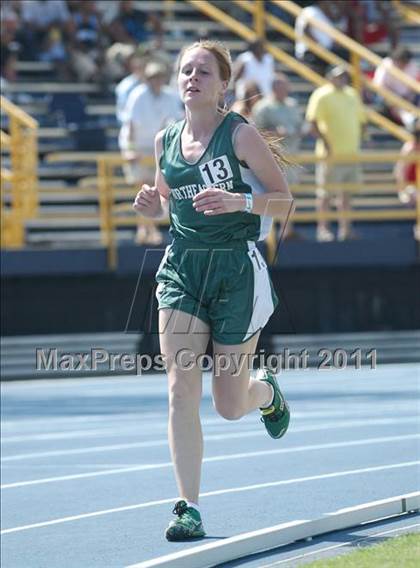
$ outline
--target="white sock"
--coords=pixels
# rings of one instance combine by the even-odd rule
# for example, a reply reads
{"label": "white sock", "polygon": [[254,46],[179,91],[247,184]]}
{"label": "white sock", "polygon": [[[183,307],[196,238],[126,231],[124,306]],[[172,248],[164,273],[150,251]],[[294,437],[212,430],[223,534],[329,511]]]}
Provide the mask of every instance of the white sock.
{"label": "white sock", "polygon": [[186,501],[188,507],[189,507],[193,508],[199,512],[200,512],[200,510],[198,504],[194,503],[190,501]]}
{"label": "white sock", "polygon": [[264,405],[259,408],[261,408],[265,409],[270,407],[272,404],[274,400],[275,395],[273,386],[269,383],[267,382],[266,384],[270,386],[272,393],[272,395],[269,400],[271,401],[269,403]]}

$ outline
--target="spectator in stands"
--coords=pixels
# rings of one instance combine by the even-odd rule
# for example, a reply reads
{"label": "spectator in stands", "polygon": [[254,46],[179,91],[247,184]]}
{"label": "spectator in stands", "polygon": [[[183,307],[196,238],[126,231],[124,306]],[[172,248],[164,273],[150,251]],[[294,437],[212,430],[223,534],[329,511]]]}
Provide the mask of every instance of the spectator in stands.
{"label": "spectator in stands", "polygon": [[[420,187],[419,170],[418,171],[419,166],[416,160],[411,161],[401,161],[403,160],[397,162],[394,172],[396,178],[399,197],[401,202],[406,205],[414,207],[416,204],[416,197],[417,187]],[[416,153],[420,153],[420,120],[417,120],[413,129],[413,139],[405,143],[401,150],[401,156],[408,156]],[[418,238],[420,239],[420,234]]]}
{"label": "spectator in stands", "polygon": [[[338,209],[344,212],[350,210],[350,193],[341,184],[361,184],[361,173],[357,163],[339,163],[329,164],[322,161],[323,158],[357,154],[360,148],[365,117],[361,101],[356,91],[347,85],[348,77],[345,69],[337,66],[327,74],[330,83],[315,90],[309,100],[306,113],[306,119],[311,124],[314,135],[318,138],[316,146],[316,155],[319,160],[316,167],[317,199],[317,208],[320,213],[328,210],[332,193],[338,197]],[[332,241],[334,237],[327,221],[318,221],[317,238],[321,241]],[[338,240],[353,238],[350,220],[341,218],[338,224]]]}
{"label": "spectator in stands", "polygon": [[[397,69],[402,71],[414,80],[420,79],[420,72],[414,60],[411,51],[401,45],[393,51],[390,57],[385,57],[375,71],[373,82],[377,85],[386,89],[414,104],[415,105],[419,103],[419,98],[418,94],[392,74],[391,69]],[[407,127],[412,128],[415,118],[412,114],[399,108],[393,106],[389,106],[385,101],[381,101],[381,110],[387,117],[399,124],[403,124]]]}
{"label": "spectator in stands", "polygon": [[[154,180],[154,138],[159,131],[171,122],[181,118],[183,113],[179,96],[171,89],[165,85],[166,67],[157,62],[149,62],[144,71],[144,79],[145,83],[133,89],[128,98],[124,119],[119,138],[119,143],[122,155],[128,161],[124,169],[127,182],[139,185],[144,183],[153,184]],[[157,244],[163,239],[157,230],[152,231],[140,226],[137,235],[137,242],[149,242]]]}
{"label": "spectator in stands", "polygon": [[331,35],[323,31],[314,25],[310,24],[309,19],[314,19],[329,25],[342,31],[346,28],[346,20],[342,15],[340,6],[327,0],[320,0],[315,4],[304,8],[296,19],[295,26],[296,39],[295,50],[296,58],[309,66],[323,76],[328,68],[328,63],[314,54],[308,49],[302,35],[306,35],[318,44],[328,50],[333,52],[342,57],[347,58],[347,51],[335,44],[334,40]]}
{"label": "spectator in stands", "polygon": [[[65,0],[23,0],[20,4],[21,22],[21,26],[18,36],[23,47],[22,58],[30,60],[45,59],[51,61],[64,61],[67,57],[65,43],[69,31],[70,21],[70,14]],[[43,58],[40,54],[44,54]]]}
{"label": "spectator in stands", "polygon": [[262,94],[260,89],[258,85],[255,81],[247,81],[244,86],[244,99],[235,101],[232,106],[231,110],[240,114],[252,122],[252,111],[254,107],[262,98]]}
{"label": "spectator in stands", "polygon": [[289,90],[290,86],[287,77],[282,73],[277,73],[274,77],[272,84],[272,90],[270,94],[264,97],[256,103],[252,110],[252,117],[253,121],[258,128],[266,130],[284,139],[287,148],[290,153],[297,153],[300,144],[303,119],[296,100],[289,96]]}
{"label": "spectator in stands", "polygon": [[82,0],[78,5],[72,15],[71,36],[71,57],[73,69],[79,81],[100,81],[103,77],[104,56],[102,48],[102,31],[100,18],[96,11],[95,3],[91,0]]}
{"label": "spectator in stands", "polygon": [[16,33],[19,27],[19,17],[11,2],[3,2],[0,8],[1,22],[1,46],[0,69],[1,79],[7,81],[16,81],[16,65],[20,49],[20,45],[16,39]]}
{"label": "spectator in stands", "polygon": [[144,55],[147,61],[151,61],[158,62],[162,66],[166,67],[165,84],[170,84],[173,75],[176,76],[173,72],[174,68],[174,62],[173,58],[165,47],[163,35],[157,35],[150,41],[146,44],[145,49]]}
{"label": "spectator in stands", "polygon": [[389,38],[392,49],[397,46],[399,39],[399,28],[394,8],[389,0],[348,0],[345,2],[341,2],[343,11],[345,12],[348,18],[348,35],[363,45],[370,45],[384,40]]}
{"label": "spectator in stands", "polygon": [[120,81],[115,88],[116,98],[116,114],[118,122],[122,125],[125,121],[125,109],[130,93],[143,82],[143,76],[145,65],[144,57],[139,56],[135,49],[130,46],[132,50],[130,55],[128,55],[126,62],[127,70],[131,73]]}
{"label": "spectator in stands", "polygon": [[[264,130],[271,133],[274,137],[279,138],[284,145],[288,153],[297,153],[301,142],[303,122],[303,117],[300,111],[296,100],[289,96],[289,90],[290,86],[287,77],[282,73],[277,73],[274,77],[272,84],[272,92],[254,105],[252,112],[252,120],[259,129]],[[294,231],[293,223],[289,221],[286,225],[282,234],[282,238],[299,238],[299,235]],[[289,184],[297,182],[298,178],[295,170],[288,168],[287,175]]]}
{"label": "spectator in stands", "polygon": [[151,13],[147,13],[142,10],[137,10],[132,0],[122,0],[119,4],[119,10],[115,18],[109,25],[109,33],[112,41],[137,45],[145,42],[149,40],[151,36],[150,27],[158,37],[162,34],[161,21],[157,14]]}
{"label": "spectator in stands", "polygon": [[236,99],[241,100],[245,99],[245,85],[248,81],[252,81],[256,82],[263,95],[268,95],[271,89],[271,85],[274,73],[274,60],[271,54],[267,53],[262,40],[257,40],[250,43],[247,50],[238,56],[235,62],[233,80],[234,78]]}
{"label": "spectator in stands", "polygon": [[130,69],[128,68],[129,58],[133,55],[136,50],[134,46],[130,44],[115,43],[105,50],[105,58],[106,74],[110,82],[119,82],[123,79],[130,73]]}
{"label": "spectator in stands", "polygon": [[[103,29],[107,36],[109,36],[109,26],[113,20],[117,17],[119,10],[120,0],[95,0],[95,10],[101,21]],[[75,0],[67,0],[71,4],[75,2]],[[76,0],[77,4],[80,0]]]}

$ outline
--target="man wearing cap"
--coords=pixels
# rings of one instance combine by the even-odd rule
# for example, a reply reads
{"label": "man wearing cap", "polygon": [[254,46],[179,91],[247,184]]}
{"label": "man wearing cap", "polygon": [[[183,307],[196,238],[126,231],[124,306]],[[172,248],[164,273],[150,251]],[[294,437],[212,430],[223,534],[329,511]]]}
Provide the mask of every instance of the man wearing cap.
{"label": "man wearing cap", "polygon": [[[119,138],[119,144],[123,157],[127,160],[124,169],[127,182],[139,185],[145,183],[154,184],[154,141],[156,134],[168,124],[181,118],[183,114],[181,102],[177,94],[165,84],[167,69],[161,62],[151,61],[146,65],[144,72],[144,83],[134,88],[128,98],[124,113],[124,121],[121,128]],[[144,241],[139,231],[137,241]]]}
{"label": "man wearing cap", "polygon": [[[311,124],[313,133],[317,138],[315,153],[319,160],[316,167],[317,201],[317,210],[324,212],[328,211],[332,193],[338,197],[337,208],[344,212],[350,210],[350,195],[348,184],[361,184],[361,174],[359,165],[355,163],[338,163],[330,164],[320,160],[327,157],[336,157],[357,154],[360,149],[363,127],[366,120],[362,103],[357,92],[348,85],[348,76],[346,70],[341,67],[334,67],[326,76],[330,82],[315,90],[310,97],[306,112],[306,119]],[[328,222],[322,220],[318,222],[317,237],[319,241],[330,241],[334,239],[334,234],[330,231]],[[338,240],[344,240],[352,237],[350,220],[346,219],[339,219],[338,226]]]}

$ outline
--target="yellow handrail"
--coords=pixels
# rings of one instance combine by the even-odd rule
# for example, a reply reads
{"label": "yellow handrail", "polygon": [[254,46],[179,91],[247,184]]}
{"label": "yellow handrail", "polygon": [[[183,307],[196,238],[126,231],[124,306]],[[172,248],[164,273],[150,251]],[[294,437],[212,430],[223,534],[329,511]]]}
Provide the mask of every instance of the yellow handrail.
{"label": "yellow handrail", "polygon": [[330,156],[320,159],[312,152],[305,152],[290,155],[290,160],[299,164],[312,164],[321,161],[329,164],[340,163],[394,163],[397,161],[406,161],[411,162],[420,160],[420,153],[414,153],[407,156],[403,156],[394,151],[364,151],[356,154],[350,154],[337,157],[338,156]]}
{"label": "yellow handrail", "polygon": [[14,210],[13,207],[6,207],[3,202],[5,194],[3,182],[10,183],[13,177],[11,171],[5,168],[1,168],[0,175],[1,210],[0,229],[0,244],[1,248],[8,247],[19,247],[23,244],[24,238],[24,225],[20,210]]}
{"label": "yellow handrail", "polygon": [[[71,161],[95,161],[97,165],[98,190],[100,210],[100,222],[102,242],[107,249],[109,267],[114,270],[117,265],[117,250],[116,227],[129,226],[136,227],[140,218],[143,225],[168,225],[168,219],[155,220],[136,215],[132,210],[131,204],[136,192],[135,188],[131,191],[119,190],[119,178],[115,178],[114,168],[125,162],[119,153],[69,152],[50,154],[47,158],[48,162]],[[325,213],[298,210],[293,217],[293,222],[306,223],[313,223],[323,219],[334,221],[345,218],[357,221],[377,221],[394,220],[398,221],[415,220],[420,231],[420,198],[416,208],[408,209],[394,206],[397,202],[397,188],[394,183],[394,199],[373,197],[365,198],[355,196],[353,203],[359,207],[372,207],[377,206],[377,210],[354,210],[344,213],[337,211]],[[392,151],[374,152],[370,151],[354,155],[327,158],[322,162],[333,163],[389,163],[393,164],[397,161],[418,161],[420,171],[420,154],[404,156]],[[307,152],[290,156],[291,160],[298,164],[316,164],[319,160],[312,152]],[[376,183],[363,186],[367,193],[380,193],[391,194],[390,182],[382,184]],[[275,258],[276,236],[274,228],[267,242],[268,258],[271,262]],[[297,184],[293,191],[298,195],[303,193],[315,195],[315,185],[302,186]],[[341,184],[343,190],[356,191],[360,188],[355,184]],[[315,201],[297,201],[300,206],[312,206]],[[120,199],[127,199],[127,203],[120,203]],[[332,190],[336,188],[327,186]]]}
{"label": "yellow handrail", "polygon": [[406,20],[411,23],[415,24],[420,25],[420,10],[418,6],[417,7],[413,5],[409,6],[404,4],[399,0],[392,0],[392,3],[396,9],[404,18]]}
{"label": "yellow handrail", "polygon": [[[317,55],[332,65],[339,65],[345,68],[354,79],[359,76],[360,82],[370,89],[378,94],[391,104],[399,107],[415,115],[420,116],[420,112],[417,107],[405,99],[382,87],[377,85],[370,79],[364,75],[359,73],[359,69],[356,69],[334,53],[329,51],[320,44],[319,44],[307,35],[303,35],[302,38],[310,49]],[[266,23],[290,39],[296,41],[296,32],[292,27],[285,23],[275,16],[266,13],[265,16]],[[252,11],[255,9],[245,0],[236,0],[234,2],[248,11]]]}
{"label": "yellow handrail", "polygon": [[1,94],[0,99],[1,108],[6,113],[15,117],[25,126],[32,129],[38,129],[38,122],[19,107],[10,101]]}
{"label": "yellow handrail", "polygon": [[265,39],[265,11],[264,0],[260,0],[254,4],[255,7],[253,12],[254,26],[255,31],[257,35],[260,39]]}
{"label": "yellow handrail", "polygon": [[[249,41],[257,38],[257,34],[212,4],[205,0],[187,0],[194,6],[208,16],[223,23],[229,29],[239,36]],[[319,86],[325,84],[326,80],[317,73],[276,46],[268,44],[266,48],[277,60],[283,63],[307,80]],[[368,120],[387,131],[397,138],[403,141],[408,141],[413,138],[406,130],[380,114],[373,109],[365,107],[365,112]],[[249,3],[244,0],[236,3],[249,11],[254,11],[254,9]]]}
{"label": "yellow handrail", "polygon": [[3,147],[10,149],[11,141],[11,137],[6,133],[2,130],[0,130],[0,136],[1,136],[0,141],[2,148],[3,151]]}
{"label": "yellow handrail", "polygon": [[[369,151],[365,151],[355,154],[351,154],[340,156],[330,156],[322,159],[321,161],[329,163],[393,163],[397,161],[407,161],[412,162],[420,159],[420,153],[414,153],[407,156],[401,155],[397,152],[392,150]],[[118,152],[55,152],[46,155],[45,160],[50,163],[78,161],[83,162],[98,162],[102,160],[113,166],[122,165],[126,161]],[[301,153],[288,155],[291,161],[300,164],[305,164],[316,163],[321,160],[316,157],[313,152],[303,152]],[[154,158],[148,156],[147,162],[154,165]]]}
{"label": "yellow handrail", "polygon": [[6,209],[2,197],[1,204],[2,215],[5,222],[2,234],[2,246],[9,247],[22,247],[24,243],[24,221],[36,215],[38,206],[38,157],[37,140],[38,122],[12,102],[2,96],[0,97],[1,110],[9,116],[9,135],[3,132],[1,134],[1,142],[6,144],[10,151],[11,167],[11,176],[2,171],[2,180],[11,182],[11,206]]}
{"label": "yellow handrail", "polygon": [[[382,62],[381,58],[373,52],[347,36],[342,32],[327,24],[312,17],[307,19],[310,24],[331,36],[336,42],[352,52],[354,52],[362,58],[370,62],[372,65],[377,66]],[[391,74],[416,92],[420,94],[420,84],[415,80],[399,69],[393,67],[389,69]],[[272,0],[272,2],[296,17],[301,13],[302,8],[290,0]]]}
{"label": "yellow handrail", "polygon": [[224,12],[206,0],[188,0],[188,2],[194,6],[200,11],[212,18],[219,21],[223,21],[224,25],[248,41],[252,41],[257,39],[257,34],[249,28]]}

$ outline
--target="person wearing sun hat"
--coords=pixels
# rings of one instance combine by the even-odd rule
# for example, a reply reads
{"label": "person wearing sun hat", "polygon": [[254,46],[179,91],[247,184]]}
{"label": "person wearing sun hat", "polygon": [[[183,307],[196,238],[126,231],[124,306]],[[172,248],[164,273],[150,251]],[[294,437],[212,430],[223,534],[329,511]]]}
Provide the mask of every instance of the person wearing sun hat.
{"label": "person wearing sun hat", "polygon": [[[147,63],[144,69],[144,83],[134,88],[129,95],[124,111],[124,121],[120,130],[119,143],[122,154],[127,161],[123,168],[127,182],[140,186],[145,183],[153,183],[155,170],[153,161],[155,136],[161,129],[183,116],[182,106],[178,94],[165,84],[167,71],[166,67],[162,62],[152,60]],[[139,226],[136,241],[154,244],[159,244],[163,238],[156,230],[152,231],[145,227]],[[151,238],[150,232],[154,233]]]}

